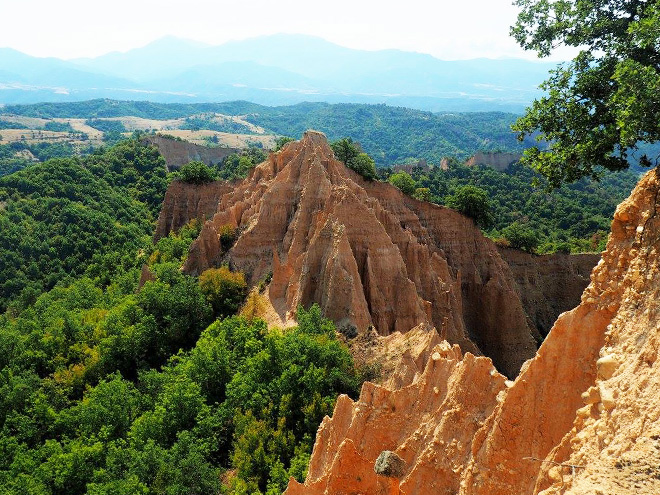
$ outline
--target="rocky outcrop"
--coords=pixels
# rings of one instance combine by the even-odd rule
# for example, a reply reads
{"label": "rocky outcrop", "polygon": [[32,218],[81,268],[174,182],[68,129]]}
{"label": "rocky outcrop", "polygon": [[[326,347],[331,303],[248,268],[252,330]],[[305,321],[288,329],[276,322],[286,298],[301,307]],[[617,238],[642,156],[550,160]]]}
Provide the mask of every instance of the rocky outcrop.
{"label": "rocky outcrop", "polygon": [[517,162],[521,159],[522,155],[518,153],[490,152],[478,152],[466,161],[465,165],[469,167],[483,165],[499,171],[504,171],[508,169],[510,165]]}
{"label": "rocky outcrop", "polygon": [[[645,176],[629,198],[617,207],[607,248],[591,276],[591,283],[582,295],[581,305],[559,317],[534,359],[527,362],[514,382],[507,382],[490,367],[486,359],[460,354],[445,343],[436,347],[423,374],[406,387],[394,391],[366,383],[356,404],[344,397],[339,399],[332,418],[326,418],[320,426],[305,485],[291,481],[286,494],[385,493],[404,495],[438,493],[469,495],[660,494],[660,365],[657,358],[660,351],[660,221],[659,208],[660,180],[656,169]],[[369,467],[383,449],[395,452],[406,462],[406,470],[402,479],[380,478]]]}
{"label": "rocky outcrop", "polygon": [[545,337],[560,314],[577,306],[583,292],[589,284],[591,272],[600,259],[600,254],[577,254],[573,255],[560,253],[545,255],[530,254],[520,250],[503,247],[499,247],[499,252],[510,268],[517,285],[517,289],[527,315],[531,320],[533,328],[537,331],[539,341]]}
{"label": "rocky outcrop", "polygon": [[216,165],[221,163],[224,158],[234,153],[238,153],[241,151],[235,148],[215,147],[208,147],[195,144],[187,141],[174,139],[157,134],[144,137],[145,142],[156,147],[165,160],[168,171],[175,170],[192,161],[200,161],[208,165]]}
{"label": "rocky outcrop", "polygon": [[[630,197],[617,208],[612,226],[612,234],[602,261],[594,272],[592,284],[583,296],[583,304],[608,322],[601,335],[602,342],[590,364],[592,380],[582,388],[580,407],[573,418],[573,424],[561,441],[549,454],[534,489],[545,494],[589,494],[593,493],[642,494],[660,493],[660,331],[660,203],[660,177],[656,169],[647,173]],[[573,331],[576,335],[582,328],[575,326]]]}
{"label": "rocky outcrop", "polygon": [[149,268],[148,264],[143,264],[141,268],[141,272],[140,277],[138,283],[138,291],[148,282],[156,281],[156,276]]}
{"label": "rocky outcrop", "polygon": [[420,325],[404,333],[396,332],[387,336],[379,336],[373,328],[358,335],[358,337],[348,342],[349,348],[357,366],[372,369],[379,384],[393,390],[401,388],[415,382],[423,372],[434,347],[443,341],[435,329]]}
{"label": "rocky outcrop", "polygon": [[432,169],[424,158],[414,163],[399,164],[395,164],[390,167],[393,172],[400,172],[402,171],[410,174],[416,171],[423,173],[428,172]]}
{"label": "rocky outcrop", "polygon": [[203,222],[214,214],[221,197],[233,189],[229,183],[218,181],[206,184],[190,184],[180,181],[173,181],[166,192],[160,212],[154,237],[155,240],[166,237],[171,231],[175,232],[195,218]]}
{"label": "rocky outcrop", "polygon": [[[346,396],[339,396],[332,418],[326,417],[319,428],[306,480],[304,485],[291,480],[285,495],[346,495],[358,493],[371,494],[456,494],[460,488],[461,476],[469,461],[472,438],[492,413],[498,397],[506,387],[505,377],[496,372],[490,359],[469,354],[462,356],[459,348],[444,342],[434,347],[422,375],[412,384],[395,391],[367,382],[363,386],[359,400],[355,403]],[[373,468],[383,450],[393,451],[402,461],[401,470],[395,478],[376,473]]]}
{"label": "rocky outcrop", "polygon": [[[247,179],[222,196],[212,219],[205,224],[199,238],[192,246],[184,270],[196,274],[222,261],[245,273],[251,284],[273,274],[268,293],[271,303],[283,321],[291,319],[297,306],[318,303],[326,316],[341,325],[352,324],[362,331],[372,324],[380,335],[407,331],[420,324],[435,328],[451,342],[459,344],[464,351],[490,356],[501,371],[511,376],[516,374],[524,360],[534,355],[535,345],[511,271],[491,241],[485,238],[471,220],[452,210],[409,198],[389,184],[366,181],[335,159],[324,135],[308,131],[301,141],[291,143],[251,171]],[[217,234],[226,225],[236,228],[240,235],[227,254],[221,253]]]}

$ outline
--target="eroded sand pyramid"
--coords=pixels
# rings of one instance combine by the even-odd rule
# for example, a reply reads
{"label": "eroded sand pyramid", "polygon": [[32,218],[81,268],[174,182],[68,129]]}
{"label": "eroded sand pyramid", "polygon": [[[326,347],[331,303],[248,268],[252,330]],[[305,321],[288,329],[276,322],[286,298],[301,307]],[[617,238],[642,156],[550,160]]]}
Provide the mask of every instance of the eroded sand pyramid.
{"label": "eroded sand pyramid", "polygon": [[[325,418],[319,429],[305,485],[291,480],[286,495],[399,494],[525,495],[538,494],[623,495],[660,493],[660,246],[660,181],[656,169],[644,177],[630,197],[617,208],[608,245],[577,308],[560,316],[535,357],[524,365],[515,382],[506,382],[486,358],[462,354],[448,343],[434,344],[424,372],[410,384],[396,391],[366,382],[357,403],[344,396],[339,398],[332,418]],[[382,450],[391,450],[407,462],[403,474],[395,479],[374,474],[373,465]]]}
{"label": "eroded sand pyramid", "polygon": [[[309,130],[300,141],[291,143],[254,169],[246,180],[227,191],[220,186],[208,186],[210,193],[219,195],[212,218],[205,224],[199,238],[192,246],[185,270],[190,273],[197,273],[223,262],[245,273],[252,285],[272,273],[268,294],[271,305],[283,323],[291,319],[297,307],[318,303],[325,314],[339,325],[352,324],[362,331],[372,324],[380,335],[407,331],[421,323],[436,330],[450,342],[459,344],[462,350],[491,357],[500,371],[514,377],[523,362],[534,354],[536,347],[532,327],[523,308],[512,273],[492,242],[484,237],[471,220],[452,210],[410,198],[388,183],[366,181],[336,160],[324,135]],[[239,237],[227,253],[222,250],[218,234],[226,224],[238,229]],[[208,211],[211,203],[199,195],[182,207]],[[164,210],[175,211],[181,204],[166,198]],[[158,230],[167,233],[167,226],[182,223],[165,215],[169,223]]]}

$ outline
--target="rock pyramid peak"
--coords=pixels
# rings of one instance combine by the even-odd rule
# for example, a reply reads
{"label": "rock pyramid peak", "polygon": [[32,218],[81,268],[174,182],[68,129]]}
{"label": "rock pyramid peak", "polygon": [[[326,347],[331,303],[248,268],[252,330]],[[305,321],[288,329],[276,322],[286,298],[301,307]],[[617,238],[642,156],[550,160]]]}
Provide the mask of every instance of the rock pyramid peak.
{"label": "rock pyramid peak", "polygon": [[[245,273],[250,283],[255,284],[272,274],[267,296],[276,322],[283,325],[293,320],[297,306],[319,303],[325,315],[341,326],[353,326],[362,331],[371,325],[382,335],[407,331],[420,324],[433,328],[466,351],[490,356],[503,372],[512,376],[535,351],[535,343],[510,271],[492,242],[485,238],[471,220],[449,209],[415,200],[388,184],[366,181],[335,158],[324,134],[312,130],[305,132],[301,140],[290,143],[254,169],[250,176],[220,198],[212,218],[206,222],[198,239],[193,244],[184,269],[190,273],[197,273],[224,262]],[[219,234],[227,224],[240,233],[233,247],[224,251],[219,241]]]}
{"label": "rock pyramid peak", "polygon": [[[357,403],[343,395],[338,399],[332,418],[326,417],[320,427],[304,485],[292,479],[285,495],[329,495],[335,493],[375,493],[387,486],[388,492],[406,495],[429,493],[459,493],[463,495],[584,495],[602,493],[654,495],[660,493],[660,419],[660,361],[658,357],[660,346],[660,259],[657,254],[660,229],[660,174],[657,169],[647,172],[629,198],[616,209],[606,250],[592,274],[579,306],[561,315],[534,358],[527,362],[513,383],[494,371],[488,359],[448,351],[445,343],[434,346],[423,370],[409,386],[394,390],[366,382]],[[401,476],[394,480],[373,473],[372,468],[382,450],[391,450],[404,461]]]}

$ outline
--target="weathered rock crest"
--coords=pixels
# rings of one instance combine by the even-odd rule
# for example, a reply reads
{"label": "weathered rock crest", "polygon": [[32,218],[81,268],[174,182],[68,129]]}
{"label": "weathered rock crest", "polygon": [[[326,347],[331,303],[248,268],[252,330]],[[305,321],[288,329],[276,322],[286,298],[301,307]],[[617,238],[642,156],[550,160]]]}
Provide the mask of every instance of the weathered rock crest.
{"label": "weathered rock crest", "polygon": [[[319,430],[305,485],[291,481],[285,494],[441,494],[481,495],[574,494],[660,494],[660,332],[660,182],[657,169],[646,174],[630,197],[617,208],[607,249],[591,276],[591,281],[578,307],[562,315],[533,359],[526,363],[515,382],[507,382],[493,369],[488,358],[465,355],[445,343],[436,346],[423,372],[411,384],[395,391],[367,383],[355,404],[346,397],[339,398],[332,418],[325,418]],[[405,460],[407,468],[400,479],[378,477],[371,468],[381,450],[392,450]]]}
{"label": "weathered rock crest", "polygon": [[[524,361],[535,353],[535,342],[511,272],[492,242],[485,238],[471,220],[452,210],[412,199],[388,184],[366,181],[336,160],[324,135],[309,130],[300,142],[293,142],[254,169],[246,180],[222,195],[212,218],[205,223],[199,238],[193,245],[184,269],[190,273],[198,273],[223,261],[246,274],[253,284],[273,273],[268,294],[272,305],[283,321],[290,320],[299,305],[319,304],[325,315],[341,325],[350,323],[363,330],[372,324],[382,336],[397,331],[405,332],[420,324],[433,327],[450,342],[459,344],[464,351],[490,356],[502,372],[514,377]],[[224,225],[232,225],[240,234],[234,246],[225,254],[221,249],[217,234]]]}

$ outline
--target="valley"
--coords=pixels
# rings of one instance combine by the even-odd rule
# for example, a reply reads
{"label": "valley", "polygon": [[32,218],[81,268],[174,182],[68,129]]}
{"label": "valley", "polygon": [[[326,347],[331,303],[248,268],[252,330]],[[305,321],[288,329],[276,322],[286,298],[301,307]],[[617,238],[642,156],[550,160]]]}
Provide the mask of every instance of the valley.
{"label": "valley", "polygon": [[0,33],[0,495],[659,495],[660,483],[660,0],[540,0],[436,2],[413,0],[397,6],[340,0],[325,5],[304,2],[87,2],[5,2]]}
{"label": "valley", "polygon": [[[6,309],[1,322],[4,461],[0,466],[0,481],[7,493],[66,493],[159,491],[158,486],[178,486],[184,492],[329,494],[394,490],[400,494],[436,492],[483,493],[536,493],[532,480],[539,476],[539,489],[553,488],[558,475],[530,463],[523,474],[512,476],[521,458],[545,459],[569,430],[583,389],[595,380],[595,366],[611,304],[604,310],[581,292],[590,284],[589,272],[604,273],[619,262],[604,265],[597,254],[533,254],[500,245],[485,237],[472,219],[446,207],[416,199],[384,180],[365,179],[338,160],[325,134],[308,130],[300,140],[285,143],[230,182],[212,180],[227,165],[222,158],[199,181],[184,163],[218,149],[147,133],[83,155],[31,164],[0,179],[0,264],[2,301]],[[567,385],[559,411],[549,423],[527,416],[523,427],[516,418],[521,404],[534,402],[527,395],[542,394],[537,411],[557,406],[553,388],[541,385],[536,377],[554,373]],[[402,471],[393,478],[373,473],[373,463],[384,449],[403,458]],[[556,335],[571,331],[572,314],[592,315],[593,328],[580,345]],[[615,221],[607,249],[614,261],[630,229]],[[452,164],[448,171],[458,175],[520,173]],[[649,218],[646,195],[619,208]],[[585,426],[607,421],[599,402],[593,402]],[[515,441],[515,450],[506,449],[520,426],[533,441]],[[575,375],[570,360],[583,360],[586,374]],[[434,171],[412,167],[414,181]],[[584,294],[603,290],[595,277]],[[630,224],[633,213],[616,213]],[[245,158],[243,149],[227,150]]]}

